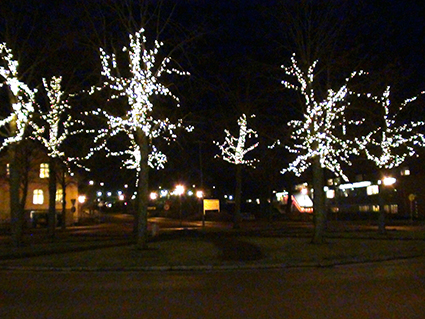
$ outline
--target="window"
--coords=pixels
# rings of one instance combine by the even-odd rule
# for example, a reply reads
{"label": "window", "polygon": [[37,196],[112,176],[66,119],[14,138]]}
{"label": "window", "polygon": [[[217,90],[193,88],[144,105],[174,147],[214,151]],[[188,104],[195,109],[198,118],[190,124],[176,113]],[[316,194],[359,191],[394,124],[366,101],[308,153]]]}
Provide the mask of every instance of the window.
{"label": "window", "polygon": [[409,176],[410,174],[410,169],[407,167],[403,168],[401,171],[401,175],[404,176]]}
{"label": "window", "polygon": [[326,191],[326,197],[329,199],[335,198],[335,190],[330,189]]}
{"label": "window", "polygon": [[41,163],[40,166],[40,178],[48,178],[49,176],[49,164],[47,163]]}
{"label": "window", "polygon": [[43,190],[39,189],[35,189],[33,192],[33,204],[40,205],[44,203],[44,197]]}
{"label": "window", "polygon": [[386,205],[384,206],[384,210],[386,213],[397,214],[398,212],[398,205],[396,204],[392,204],[390,205]]}
{"label": "window", "polygon": [[362,212],[369,212],[370,210],[370,206],[368,205],[360,205],[359,207],[359,211]]}
{"label": "window", "polygon": [[56,201],[57,203],[61,203],[62,201],[63,194],[63,190],[64,189],[60,188],[56,190]]}
{"label": "window", "polygon": [[371,185],[367,187],[367,195],[374,195],[379,193],[379,186],[377,185]]}

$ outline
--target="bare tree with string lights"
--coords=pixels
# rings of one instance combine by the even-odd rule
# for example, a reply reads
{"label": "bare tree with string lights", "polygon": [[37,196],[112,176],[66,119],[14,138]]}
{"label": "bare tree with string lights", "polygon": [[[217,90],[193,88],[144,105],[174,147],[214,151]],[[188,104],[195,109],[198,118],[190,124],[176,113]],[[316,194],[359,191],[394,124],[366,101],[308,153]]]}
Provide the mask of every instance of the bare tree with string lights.
{"label": "bare tree with string lights", "polygon": [[[55,234],[56,216],[56,210],[57,166],[61,163],[69,169],[69,162],[65,159],[65,154],[62,148],[64,141],[70,136],[80,131],[73,128],[79,121],[73,121],[69,112],[71,107],[61,85],[62,81],[62,77],[53,76],[49,81],[43,78],[43,85],[47,95],[48,101],[48,107],[47,111],[40,114],[40,123],[35,119],[30,123],[33,128],[32,134],[34,138],[38,140],[46,148],[49,158],[49,233],[52,238]],[[66,191],[64,185],[65,176],[62,176],[62,205],[62,226],[64,229],[66,222]],[[63,173],[66,174],[66,168]]]}
{"label": "bare tree with string lights", "polygon": [[[115,54],[108,55],[104,49],[100,48],[100,55],[102,67],[101,74],[105,79],[104,87],[92,89],[92,93],[103,88],[109,88],[114,92],[110,97],[114,99],[126,97],[129,109],[125,114],[118,116],[110,114],[104,110],[99,109],[85,114],[100,116],[106,120],[107,127],[96,132],[95,141],[96,145],[91,151],[86,158],[90,157],[100,149],[106,149],[109,156],[122,156],[125,168],[136,170],[137,178],[137,248],[142,249],[147,248],[147,216],[148,194],[148,173],[149,167],[162,168],[168,158],[153,143],[156,138],[162,137],[169,141],[177,139],[176,130],[183,127],[182,119],[173,124],[169,118],[154,118],[154,103],[153,99],[157,96],[163,96],[171,98],[179,107],[179,98],[173,94],[169,88],[159,81],[163,73],[183,75],[189,74],[169,66],[172,60],[169,56],[157,61],[158,55],[163,43],[155,41],[153,49],[147,49],[147,42],[143,28],[129,36],[129,47],[124,47],[123,51],[128,53],[130,75],[126,77],[120,75]],[[118,151],[109,149],[107,140],[123,132],[129,142],[129,147]],[[190,131],[191,127],[185,128]]]}
{"label": "bare tree with string lights", "polygon": [[257,133],[253,130],[248,128],[247,119],[245,113],[238,119],[239,131],[239,136],[237,137],[233,136],[228,130],[225,130],[226,137],[224,143],[213,142],[220,148],[222,159],[232,164],[236,165],[236,180],[235,201],[234,224],[234,228],[239,228],[241,219],[241,202],[242,180],[242,165],[253,166],[256,160],[245,159],[245,155],[257,147],[259,143],[258,142],[247,147],[247,139],[253,137],[257,137]]}
{"label": "bare tree with string lights", "polygon": [[[425,135],[417,131],[425,126],[425,122],[421,121],[411,121],[400,124],[397,123],[397,118],[402,112],[408,104],[416,100],[418,96],[407,99],[398,106],[391,107],[395,112],[391,111],[390,87],[388,86],[381,96],[372,96],[371,99],[383,107],[383,118],[380,125],[376,128],[372,130],[365,136],[355,139],[368,159],[372,161],[380,170],[390,170],[403,164],[407,158],[417,155],[417,148],[425,146]],[[385,213],[383,197],[383,191],[385,187],[380,187],[380,211],[378,225],[378,231],[385,234]]]}
{"label": "bare tree with string lights", "polygon": [[21,244],[22,234],[23,212],[20,203],[19,185],[20,179],[19,171],[17,165],[17,156],[19,145],[27,137],[27,130],[32,119],[34,111],[36,89],[32,89],[25,83],[20,80],[18,69],[19,63],[14,58],[11,50],[7,47],[6,43],[0,43],[0,87],[5,87],[7,91],[9,103],[11,107],[10,114],[0,120],[1,133],[4,138],[0,146],[0,151],[7,148],[9,157],[9,183],[11,219],[12,225],[11,229],[13,245],[18,246]]}
{"label": "bare tree with string lights", "polygon": [[299,176],[312,166],[313,174],[313,185],[314,197],[313,201],[315,230],[312,243],[323,243],[327,216],[326,215],[324,184],[324,169],[327,169],[346,180],[349,180],[342,168],[343,163],[351,166],[351,155],[358,155],[360,147],[354,141],[347,138],[346,133],[347,125],[360,123],[345,120],[345,113],[350,104],[346,97],[354,94],[348,87],[349,81],[364,72],[354,72],[346,79],[344,84],[336,90],[328,89],[325,96],[319,98],[314,89],[314,71],[317,60],[304,72],[298,65],[295,55],[291,59],[292,65],[288,67],[282,66],[288,76],[295,77],[296,84],[285,80],[281,82],[286,88],[298,91],[302,96],[304,101],[303,108],[303,119],[290,121],[288,125],[292,128],[291,139],[294,142],[290,145],[285,145],[289,151],[297,156],[282,173],[292,172]]}

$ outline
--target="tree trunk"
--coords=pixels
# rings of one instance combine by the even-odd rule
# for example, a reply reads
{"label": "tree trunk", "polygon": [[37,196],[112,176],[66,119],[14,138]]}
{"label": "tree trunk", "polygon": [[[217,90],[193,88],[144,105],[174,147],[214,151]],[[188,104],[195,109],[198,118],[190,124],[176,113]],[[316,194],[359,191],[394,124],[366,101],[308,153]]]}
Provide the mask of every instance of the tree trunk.
{"label": "tree trunk", "polygon": [[9,177],[10,201],[11,223],[11,229],[12,243],[14,247],[19,247],[22,243],[23,212],[21,208],[20,201],[20,175],[19,170],[17,166],[17,152],[18,144],[15,143],[10,145],[9,150],[10,161],[9,164]]}
{"label": "tree trunk", "polygon": [[56,163],[54,158],[50,157],[49,160],[49,187],[48,185],[49,193],[49,198],[48,221],[48,231],[49,237],[53,239],[55,237],[56,219]]}
{"label": "tree trunk", "polygon": [[62,179],[61,183],[62,191],[62,211],[61,215],[62,220],[61,229],[64,230],[66,229],[66,173],[65,168],[63,168]]}
{"label": "tree trunk", "polygon": [[314,191],[313,206],[314,230],[314,234],[311,242],[315,244],[321,244],[325,242],[325,235],[327,218],[327,214],[325,201],[324,182],[324,169],[321,167],[320,158],[317,156],[313,158],[312,168],[313,170],[313,187]]}
{"label": "tree trunk", "polygon": [[148,215],[147,214],[148,198],[149,184],[148,186],[149,178],[149,174],[148,157],[149,151],[148,146],[148,139],[144,132],[138,127],[136,134],[137,143],[140,148],[141,152],[140,167],[139,177],[137,189],[137,219],[137,238],[136,249],[147,249],[147,241],[148,237],[147,220]]}
{"label": "tree trunk", "polygon": [[385,196],[384,191],[385,188],[381,185],[380,187],[379,185],[379,207],[378,226],[378,233],[381,234],[385,234],[386,232],[386,219],[384,206],[385,202],[384,197]]}
{"label": "tree trunk", "polygon": [[236,179],[235,200],[235,209],[233,219],[233,228],[235,229],[239,229],[240,227],[241,222],[242,218],[241,213],[241,203],[242,183],[242,164],[237,164],[236,167]]}

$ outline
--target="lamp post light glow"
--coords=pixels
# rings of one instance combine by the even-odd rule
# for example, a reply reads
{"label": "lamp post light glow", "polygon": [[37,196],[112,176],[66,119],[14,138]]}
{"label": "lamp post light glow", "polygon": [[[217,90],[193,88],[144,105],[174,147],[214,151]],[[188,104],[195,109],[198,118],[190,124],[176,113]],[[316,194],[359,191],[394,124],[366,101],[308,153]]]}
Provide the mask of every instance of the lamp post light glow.
{"label": "lamp post light glow", "polygon": [[383,185],[388,186],[392,185],[396,183],[396,178],[392,177],[384,177],[382,181],[383,183]]}
{"label": "lamp post light glow", "polygon": [[204,197],[204,194],[202,190],[198,190],[197,192],[196,190],[196,197],[200,199]]}
{"label": "lamp post light glow", "polygon": [[182,210],[181,195],[183,195],[185,191],[185,187],[183,185],[179,184],[180,185],[176,185],[174,193],[179,196],[179,212],[180,222],[180,226],[182,226]]}
{"label": "lamp post light glow", "polygon": [[185,191],[185,187],[183,185],[179,184],[180,185],[176,185],[174,193],[179,196],[183,195]]}
{"label": "lamp post light glow", "polygon": [[151,192],[150,195],[150,199],[152,200],[156,200],[158,198],[158,194],[155,192]]}
{"label": "lamp post light glow", "polygon": [[81,205],[82,204],[86,201],[86,196],[82,195],[78,196],[78,201]]}

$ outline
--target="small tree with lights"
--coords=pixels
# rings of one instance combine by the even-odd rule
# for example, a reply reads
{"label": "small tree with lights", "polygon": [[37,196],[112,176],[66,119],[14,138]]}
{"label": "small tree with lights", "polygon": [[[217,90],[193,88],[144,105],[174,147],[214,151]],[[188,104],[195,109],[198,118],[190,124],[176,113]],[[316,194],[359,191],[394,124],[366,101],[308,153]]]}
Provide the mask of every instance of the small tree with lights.
{"label": "small tree with lights", "polygon": [[[398,106],[395,107],[396,111],[391,113],[390,87],[388,86],[381,96],[371,96],[372,100],[381,105],[383,110],[383,119],[380,124],[376,129],[372,130],[365,136],[356,139],[357,143],[368,159],[372,161],[379,169],[386,170],[390,170],[403,164],[407,158],[414,156],[418,147],[425,147],[425,135],[417,131],[419,127],[424,127],[425,123],[422,121],[412,121],[399,125],[397,123],[397,118],[402,112],[408,104],[416,100],[418,96],[407,99]],[[385,233],[385,212],[383,199],[381,200],[378,227],[379,233]],[[379,189],[381,193],[380,198],[383,196],[382,192],[385,187],[385,185]]]}
{"label": "small tree with lights", "polygon": [[[148,195],[148,175],[149,167],[156,168],[163,168],[167,158],[153,143],[154,139],[161,137],[171,141],[177,137],[175,132],[178,128],[183,127],[181,119],[177,123],[173,123],[167,118],[155,118],[153,113],[154,107],[153,98],[159,95],[169,97],[177,102],[178,107],[179,100],[166,85],[162,84],[159,80],[164,73],[184,75],[189,74],[169,67],[172,58],[166,57],[157,63],[156,59],[163,43],[155,41],[153,49],[147,49],[147,42],[143,28],[129,36],[129,47],[124,47],[123,51],[128,52],[130,76],[126,77],[120,75],[115,55],[106,53],[104,49],[100,48],[100,55],[102,67],[101,74],[105,79],[103,88],[108,88],[112,90],[111,98],[116,99],[125,96],[130,110],[121,116],[117,116],[100,109],[86,114],[99,116],[106,120],[107,128],[101,130],[96,133],[95,141],[96,145],[86,158],[90,157],[100,149],[106,149],[109,156],[119,156],[124,158],[124,166],[129,169],[135,169],[137,176],[137,193],[136,206],[138,211],[136,216],[137,232],[137,249],[147,249],[147,217]],[[129,142],[129,148],[118,151],[109,149],[107,139],[124,133]],[[100,88],[95,88],[92,93]]]}
{"label": "small tree with lights", "polygon": [[342,169],[342,163],[351,165],[350,157],[354,154],[359,154],[359,146],[353,141],[347,138],[345,130],[347,125],[356,123],[345,120],[345,112],[349,104],[347,97],[352,94],[348,87],[349,81],[364,72],[354,72],[346,79],[344,84],[337,90],[328,89],[327,94],[323,99],[319,99],[314,88],[314,70],[318,61],[315,61],[305,73],[298,65],[295,55],[291,58],[292,65],[288,67],[282,66],[288,76],[295,77],[297,84],[286,81],[281,82],[286,88],[299,91],[304,100],[303,109],[303,119],[290,121],[289,125],[292,129],[291,139],[295,143],[286,146],[290,152],[296,154],[295,160],[290,163],[288,168],[282,170],[282,173],[292,172],[299,176],[312,166],[313,178],[312,182],[314,194],[313,202],[314,210],[314,233],[312,243],[323,243],[327,217],[327,212],[325,203],[324,180],[324,170],[328,169],[336,175],[348,180]]}
{"label": "small tree with lights", "polygon": [[241,219],[241,202],[242,180],[242,165],[253,166],[255,160],[249,160],[245,158],[246,154],[254,149],[258,146],[258,142],[250,146],[246,146],[246,140],[252,136],[257,137],[257,133],[253,130],[248,128],[246,115],[244,114],[238,119],[239,131],[239,136],[237,137],[233,136],[228,130],[225,130],[226,137],[224,143],[213,142],[221,149],[221,157],[226,161],[235,165],[236,165],[236,180],[235,201],[234,224],[234,228],[239,228]]}
{"label": "small tree with lights", "polygon": [[[70,129],[78,122],[72,120],[70,113],[69,115],[70,106],[61,85],[62,77],[54,77],[49,80],[43,79],[43,85],[47,95],[49,105],[47,111],[40,114],[41,124],[35,118],[31,124],[33,128],[33,137],[39,141],[44,146],[48,153],[49,159],[49,219],[48,223],[50,236],[54,237],[55,233],[56,219],[56,208],[57,168],[60,163],[65,167],[70,165],[64,158],[65,154],[62,149],[63,143],[70,136],[80,131]],[[66,223],[66,212],[65,205],[66,191],[63,186],[62,193],[62,228],[64,228]],[[63,179],[62,186],[65,184]]]}
{"label": "small tree with lights", "polygon": [[11,214],[11,227],[13,246],[20,246],[22,238],[23,216],[23,210],[21,210],[19,189],[20,177],[17,165],[17,155],[20,144],[27,135],[27,129],[34,113],[34,109],[36,89],[32,89],[25,83],[20,80],[18,70],[19,63],[14,58],[12,52],[5,43],[0,43],[0,87],[6,87],[9,103],[11,107],[11,113],[0,120],[1,132],[4,138],[0,147],[0,151],[6,148],[8,149],[9,161],[10,208]]}

